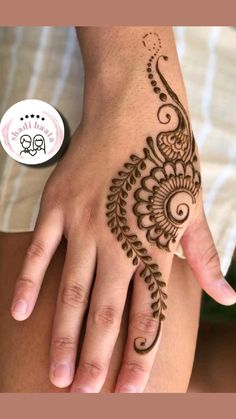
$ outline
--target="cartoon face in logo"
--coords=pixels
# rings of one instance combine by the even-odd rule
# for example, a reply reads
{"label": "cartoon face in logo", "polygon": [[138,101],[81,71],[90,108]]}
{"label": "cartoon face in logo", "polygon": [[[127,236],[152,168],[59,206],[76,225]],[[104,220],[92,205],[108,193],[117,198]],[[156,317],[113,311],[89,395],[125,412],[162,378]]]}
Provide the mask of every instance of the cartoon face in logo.
{"label": "cartoon face in logo", "polygon": [[28,135],[22,135],[20,138],[20,142],[23,148],[24,149],[20,152],[20,156],[23,153],[29,153],[29,149],[31,145],[32,141],[31,137]]}
{"label": "cartoon face in logo", "polygon": [[44,137],[40,134],[36,134],[33,139],[33,146],[34,150],[41,151],[39,150],[43,150],[45,154],[46,150]]}
{"label": "cartoon face in logo", "polygon": [[46,152],[46,148],[45,141],[44,137],[40,134],[36,134],[33,139],[32,139],[30,135],[27,135],[25,134],[20,137],[20,142],[23,148],[24,149],[20,152],[20,156],[23,153],[28,153],[32,156],[36,155],[38,152],[42,150],[45,154]]}

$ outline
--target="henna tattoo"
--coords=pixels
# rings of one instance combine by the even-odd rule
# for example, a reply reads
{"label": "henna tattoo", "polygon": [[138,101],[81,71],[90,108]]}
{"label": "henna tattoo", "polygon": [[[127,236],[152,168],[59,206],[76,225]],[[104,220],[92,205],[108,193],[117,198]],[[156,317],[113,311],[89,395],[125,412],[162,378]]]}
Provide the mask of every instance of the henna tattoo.
{"label": "henna tattoo", "polygon": [[199,191],[200,179],[199,172],[195,170],[193,165],[190,161],[186,164],[181,160],[177,160],[175,163],[165,162],[162,168],[154,167],[151,171],[149,175],[144,177],[141,181],[141,187],[135,191],[134,196],[137,203],[134,206],[134,212],[138,220],[138,225],[140,229],[146,230],[146,234],[147,240],[151,243],[155,243],[159,248],[163,249],[170,250],[170,242],[175,243],[179,229],[184,222],[188,219],[191,206],[196,203],[196,197]]}
{"label": "henna tattoo", "polygon": [[[161,325],[165,317],[164,312],[167,307],[165,302],[167,295],[165,291],[166,283],[163,279],[159,267],[150,255],[140,239],[131,230],[128,224],[127,215],[128,196],[134,188],[133,195],[135,202],[132,207],[139,229],[145,232],[145,237],[150,244],[154,244],[160,249],[171,251],[176,242],[180,231],[191,216],[201,185],[201,178],[197,166],[197,157],[195,151],[195,142],[186,110],[175,93],[171,88],[160,70],[160,61],[168,61],[168,57],[164,55],[155,58],[161,48],[161,42],[158,35],[151,32],[143,36],[143,44],[148,50],[154,52],[147,64],[148,78],[154,93],[158,95],[160,103],[157,113],[157,119],[160,125],[167,128],[159,131],[154,141],[152,136],[146,137],[146,145],[143,149],[143,156],[131,155],[129,161],[125,163],[123,168],[112,181],[106,207],[109,227],[134,265],[141,264],[142,268],[140,275],[147,285],[151,298],[151,307],[153,317],[158,319],[158,326],[154,340],[147,346],[145,337],[137,337],[134,341],[134,350],[141,354],[149,352],[155,345],[160,335]],[[176,121],[174,128],[168,128],[172,120]],[[155,73],[154,76],[153,63],[156,58]],[[150,38],[152,38],[153,45],[151,47]],[[149,173],[143,177],[145,171]]]}
{"label": "henna tattoo", "polygon": [[147,49],[153,53],[157,54],[161,48],[161,40],[158,34],[154,32],[149,32],[144,35],[142,39],[143,39],[143,44]]}

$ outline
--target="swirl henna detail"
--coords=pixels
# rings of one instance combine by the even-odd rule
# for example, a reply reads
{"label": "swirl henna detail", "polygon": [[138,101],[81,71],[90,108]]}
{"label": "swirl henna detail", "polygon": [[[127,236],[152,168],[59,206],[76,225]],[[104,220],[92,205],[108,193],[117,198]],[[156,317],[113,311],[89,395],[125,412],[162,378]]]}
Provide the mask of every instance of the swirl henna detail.
{"label": "swirl henna detail", "polygon": [[190,209],[196,202],[196,197],[199,190],[200,180],[199,173],[194,168],[193,164],[189,161],[186,165],[182,160],[177,160],[175,163],[165,162],[162,168],[154,167],[151,171],[149,175],[144,177],[141,181],[141,188],[137,189],[134,194],[136,202],[134,206],[134,212],[138,220],[138,225],[140,229],[146,230],[146,235],[148,242],[156,244],[160,249],[170,250],[170,242],[175,243],[177,238],[179,229],[189,217]]}
{"label": "swirl henna detail", "polygon": [[[195,151],[195,142],[187,113],[177,96],[171,88],[160,70],[160,61],[168,61],[168,57],[162,55],[157,58],[155,68],[157,77],[154,77],[153,62],[161,47],[161,41],[157,34],[150,33],[143,37],[143,46],[149,45],[148,36],[152,36],[156,41],[156,50],[150,58],[147,64],[148,78],[154,93],[158,96],[160,103],[157,113],[158,123],[166,129],[161,130],[154,139],[150,136],[146,138],[146,145],[143,149],[143,155],[140,157],[134,154],[130,156],[129,161],[125,163],[123,168],[113,180],[107,198],[106,213],[109,227],[134,265],[141,264],[142,268],[140,275],[144,280],[150,293],[152,316],[158,320],[157,330],[154,340],[148,345],[145,337],[137,337],[134,341],[134,348],[137,353],[144,354],[150,351],[155,345],[160,335],[162,322],[165,318],[164,312],[167,307],[166,303],[167,295],[165,291],[166,283],[163,279],[158,265],[148,253],[148,251],[136,233],[132,232],[128,224],[127,216],[128,198],[132,191],[135,202],[132,207],[139,229],[143,231],[148,242],[153,245],[170,252],[176,244],[179,232],[183,229],[193,210],[201,185],[201,178],[197,166],[197,157]],[[174,120],[175,127],[170,129],[169,124]]]}

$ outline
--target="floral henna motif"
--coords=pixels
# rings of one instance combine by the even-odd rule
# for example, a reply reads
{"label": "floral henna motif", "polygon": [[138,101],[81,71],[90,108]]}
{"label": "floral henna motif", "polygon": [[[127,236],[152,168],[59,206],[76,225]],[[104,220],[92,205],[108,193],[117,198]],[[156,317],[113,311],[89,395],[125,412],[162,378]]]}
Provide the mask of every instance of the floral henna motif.
{"label": "floral henna motif", "polygon": [[164,163],[163,168],[155,167],[151,170],[150,175],[144,177],[141,181],[141,187],[135,191],[134,196],[137,202],[134,206],[133,210],[138,220],[138,225],[140,229],[146,230],[146,235],[148,242],[156,244],[160,249],[170,250],[170,242],[175,243],[177,238],[179,229],[189,217],[191,209],[196,202],[196,197],[198,193],[200,184],[200,179],[199,172],[195,170],[191,162],[184,164],[182,160],[178,160],[174,163],[168,162]]}
{"label": "floral henna motif", "polygon": [[[131,155],[129,162],[125,163],[124,167],[113,180],[107,200],[107,214],[109,227],[134,265],[140,264],[143,268],[140,274],[147,285],[150,292],[152,315],[159,320],[155,339],[147,346],[145,337],[137,337],[134,341],[134,350],[141,354],[149,352],[155,345],[160,335],[161,325],[165,317],[164,312],[167,307],[165,301],[167,297],[165,290],[166,285],[158,266],[136,234],[132,232],[128,224],[127,216],[128,196],[134,188],[133,196],[135,200],[133,207],[133,212],[136,217],[138,227],[145,232],[146,239],[149,243],[167,251],[173,251],[171,246],[176,243],[180,229],[183,229],[193,210],[201,185],[200,173],[197,169],[197,157],[195,153],[195,142],[186,111],[176,95],[170,87],[160,70],[159,66],[161,60],[167,61],[169,57],[159,56],[155,66],[158,83],[153,74],[153,62],[161,47],[160,37],[156,34],[150,33],[143,36],[143,43],[150,50],[155,51],[148,61],[147,68],[148,77],[154,92],[162,103],[158,108],[157,117],[160,124],[167,127],[167,130],[160,130],[154,142],[152,137],[146,137],[146,145],[143,150],[143,156]],[[149,35],[155,39],[155,46],[150,49]],[[176,123],[174,128],[168,129],[169,124],[173,118]],[[148,175],[143,176],[144,171],[148,171]]]}

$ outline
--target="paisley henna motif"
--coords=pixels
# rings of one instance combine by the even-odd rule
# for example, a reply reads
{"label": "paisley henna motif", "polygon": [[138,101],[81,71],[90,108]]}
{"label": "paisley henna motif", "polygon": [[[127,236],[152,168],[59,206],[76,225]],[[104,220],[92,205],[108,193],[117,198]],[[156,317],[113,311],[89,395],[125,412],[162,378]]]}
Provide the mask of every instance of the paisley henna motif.
{"label": "paisley henna motif", "polygon": [[[197,166],[197,157],[195,153],[195,143],[187,113],[177,96],[171,88],[160,70],[160,62],[168,61],[168,57],[162,55],[157,58],[155,67],[156,73],[154,77],[153,62],[161,47],[161,41],[157,34],[150,33],[143,37],[143,45],[148,46],[148,50],[156,50],[147,63],[148,78],[154,93],[158,96],[160,102],[157,113],[158,123],[162,126],[155,138],[147,137],[142,157],[131,155],[129,161],[125,163],[123,168],[113,180],[107,200],[107,214],[109,227],[134,265],[142,264],[141,276],[147,285],[151,299],[151,308],[153,316],[158,321],[156,335],[153,341],[147,346],[145,337],[137,337],[134,342],[134,349],[141,354],[149,352],[155,345],[159,337],[162,323],[165,318],[164,311],[167,307],[165,302],[167,295],[165,291],[166,284],[162,277],[159,267],[149,254],[146,248],[136,234],[132,232],[128,224],[127,215],[128,197],[132,190],[135,202],[133,206],[133,213],[136,217],[138,227],[145,232],[146,238],[149,243],[167,251],[172,251],[178,238],[179,231],[184,228],[194,208],[201,185],[201,178]],[[151,48],[148,35],[155,39],[155,47]]]}

